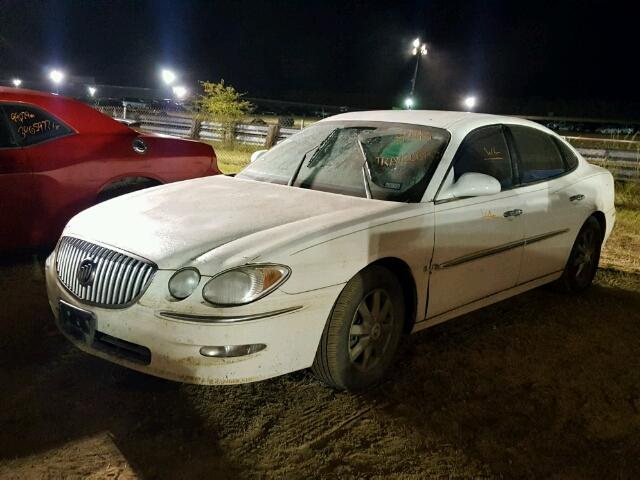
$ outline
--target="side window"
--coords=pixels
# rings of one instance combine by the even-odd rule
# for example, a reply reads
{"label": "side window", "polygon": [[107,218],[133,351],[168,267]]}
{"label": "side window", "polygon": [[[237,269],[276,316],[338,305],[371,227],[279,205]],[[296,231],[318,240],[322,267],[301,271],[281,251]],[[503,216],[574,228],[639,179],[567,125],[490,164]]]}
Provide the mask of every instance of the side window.
{"label": "side window", "polygon": [[73,132],[68,127],[55,117],[35,107],[27,105],[4,105],[4,110],[8,123],[13,130],[16,137],[24,146],[28,146],[50,140]]}
{"label": "side window", "polygon": [[503,189],[507,189],[513,186],[513,174],[511,160],[505,138],[500,125],[481,128],[469,134],[462,143],[457,152],[453,161],[454,175],[454,181],[457,181],[462,174],[472,172],[487,174],[499,180]]}
{"label": "side window", "polygon": [[578,159],[575,153],[562,141],[558,139],[554,139],[556,144],[560,150],[565,162],[567,170],[571,170],[575,169],[578,165]]}
{"label": "side window", "polygon": [[0,105],[0,148],[10,148],[16,146],[14,140],[13,136],[10,130],[7,122],[3,115],[2,107]]}
{"label": "side window", "polygon": [[566,171],[563,159],[552,137],[545,133],[532,128],[520,126],[508,126],[513,136],[514,141],[519,160],[521,179],[523,184],[531,183],[555,177],[561,175]]}

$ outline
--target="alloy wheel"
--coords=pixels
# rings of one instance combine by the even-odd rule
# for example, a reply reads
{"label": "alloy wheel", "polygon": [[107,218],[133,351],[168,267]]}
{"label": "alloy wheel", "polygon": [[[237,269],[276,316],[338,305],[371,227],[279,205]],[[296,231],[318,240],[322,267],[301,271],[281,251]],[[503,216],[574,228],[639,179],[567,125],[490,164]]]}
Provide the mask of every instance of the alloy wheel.
{"label": "alloy wheel", "polygon": [[392,334],[394,322],[394,310],[390,295],[383,289],[375,289],[367,294],[361,301],[353,316],[349,333],[349,356],[351,363],[361,370],[366,371],[376,367],[384,356],[389,345]]}

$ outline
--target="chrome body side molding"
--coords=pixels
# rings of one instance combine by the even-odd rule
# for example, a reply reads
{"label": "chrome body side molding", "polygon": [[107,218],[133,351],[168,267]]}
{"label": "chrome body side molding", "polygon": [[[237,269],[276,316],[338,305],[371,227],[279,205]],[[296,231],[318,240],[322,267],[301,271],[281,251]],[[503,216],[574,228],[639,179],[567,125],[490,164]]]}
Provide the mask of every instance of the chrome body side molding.
{"label": "chrome body side molding", "polygon": [[482,258],[501,253],[516,248],[548,239],[561,234],[567,233],[570,230],[567,228],[527,238],[519,241],[513,242],[477,252],[459,257],[439,264],[435,264],[432,266],[432,270],[444,269],[462,264]]}

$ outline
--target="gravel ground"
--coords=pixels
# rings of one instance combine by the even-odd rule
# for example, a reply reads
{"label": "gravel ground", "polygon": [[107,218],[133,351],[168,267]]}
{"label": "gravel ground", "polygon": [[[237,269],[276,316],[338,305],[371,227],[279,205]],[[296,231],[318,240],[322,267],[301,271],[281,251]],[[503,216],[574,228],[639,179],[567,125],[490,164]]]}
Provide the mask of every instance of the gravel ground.
{"label": "gravel ground", "polygon": [[129,371],[77,351],[54,330],[45,295],[41,263],[31,258],[0,264],[0,478],[409,478],[593,478],[640,479],[640,275],[611,269],[599,272],[596,285],[587,294],[569,298],[541,288],[407,338],[393,378],[363,396],[336,392],[319,383],[306,371],[254,384],[210,387],[173,383]]}

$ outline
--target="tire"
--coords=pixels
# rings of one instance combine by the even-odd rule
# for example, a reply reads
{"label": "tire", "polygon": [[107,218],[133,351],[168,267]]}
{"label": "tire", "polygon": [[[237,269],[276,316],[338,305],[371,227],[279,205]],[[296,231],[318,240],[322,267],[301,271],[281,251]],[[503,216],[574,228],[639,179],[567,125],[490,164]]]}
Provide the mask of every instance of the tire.
{"label": "tire", "polygon": [[570,255],[562,275],[556,283],[557,289],[565,293],[578,293],[584,291],[591,285],[597,271],[600,255],[602,240],[602,230],[600,224],[594,217],[589,217],[579,232],[572,248]]}
{"label": "tire", "polygon": [[402,335],[405,309],[402,290],[395,276],[386,268],[374,265],[366,268],[353,277],[344,288],[337,300],[325,326],[311,370],[317,378],[335,388],[355,391],[364,389],[380,381],[388,372],[393,362]]}

